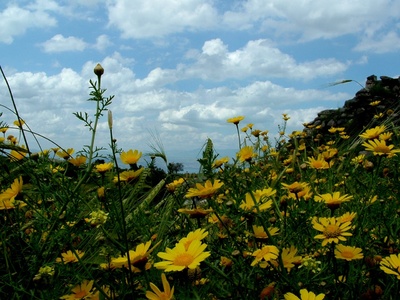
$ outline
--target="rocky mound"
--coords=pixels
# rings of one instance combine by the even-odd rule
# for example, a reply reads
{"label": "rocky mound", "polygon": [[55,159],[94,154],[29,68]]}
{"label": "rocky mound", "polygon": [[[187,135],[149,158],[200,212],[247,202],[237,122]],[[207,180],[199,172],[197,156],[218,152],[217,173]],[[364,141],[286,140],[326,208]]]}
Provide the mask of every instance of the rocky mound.
{"label": "rocky mound", "polygon": [[321,111],[313,121],[307,124],[306,128],[307,136],[314,136],[318,135],[323,141],[323,137],[329,134],[328,130],[333,127],[344,127],[347,134],[351,136],[357,135],[367,126],[374,126],[379,125],[388,120],[396,126],[400,123],[399,115],[400,109],[400,78],[393,78],[385,76],[381,76],[379,81],[375,75],[371,75],[366,79],[365,87],[358,91],[353,99],[347,100],[342,108],[336,109],[332,109]]}

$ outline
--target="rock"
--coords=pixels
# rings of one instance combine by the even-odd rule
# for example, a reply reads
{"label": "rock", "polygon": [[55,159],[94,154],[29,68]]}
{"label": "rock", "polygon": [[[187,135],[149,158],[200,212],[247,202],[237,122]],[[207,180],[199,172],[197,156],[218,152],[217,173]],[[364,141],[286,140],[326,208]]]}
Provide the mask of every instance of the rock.
{"label": "rock", "polygon": [[[388,118],[387,111],[391,109],[391,121],[395,126],[400,124],[400,120],[397,116],[400,110],[400,78],[393,78],[386,76],[381,76],[379,81],[375,75],[370,75],[366,81],[365,88],[363,88],[356,93],[354,98],[345,101],[344,106],[338,109],[329,109],[319,112],[314,120],[310,122],[311,128],[303,130],[312,136],[321,135],[324,137],[325,134],[328,140],[330,135],[328,129],[332,127],[345,127],[346,133],[352,136],[358,135],[364,130],[367,125],[372,126],[381,125],[382,119],[376,120],[374,115],[381,113]],[[380,101],[379,105],[369,105],[375,101]]]}

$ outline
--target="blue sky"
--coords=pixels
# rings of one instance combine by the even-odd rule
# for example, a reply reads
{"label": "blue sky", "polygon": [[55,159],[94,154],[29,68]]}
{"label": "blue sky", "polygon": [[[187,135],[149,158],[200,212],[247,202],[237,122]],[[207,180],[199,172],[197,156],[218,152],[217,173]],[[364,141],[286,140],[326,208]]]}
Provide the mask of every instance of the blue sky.
{"label": "blue sky", "polygon": [[[21,115],[32,128],[63,146],[78,149],[89,143],[90,133],[72,114],[77,111],[94,112],[93,103],[87,102],[89,79],[96,80],[93,69],[98,62],[106,69],[102,82],[108,93],[116,96],[111,108],[114,118],[114,134],[123,149],[138,149],[146,153],[153,140],[151,131],[159,136],[168,155],[178,162],[180,150],[200,150],[208,137],[213,140],[217,150],[236,148],[235,126],[226,122],[228,118],[241,115],[246,117],[242,124],[253,123],[257,129],[277,132],[284,112],[290,116],[288,131],[302,129],[302,123],[313,120],[318,112],[324,109],[340,107],[361,88],[354,83],[329,88],[329,83],[345,79],[353,79],[363,84],[369,75],[399,77],[400,27],[400,2],[387,0],[298,0],[250,0],[246,1],[206,0],[60,0],[12,1],[6,0],[0,2],[0,63],[9,81]],[[106,118],[102,118],[99,129],[98,145],[107,147],[109,138]],[[1,104],[11,108],[5,83],[1,80],[0,87]],[[4,109],[0,109],[4,113],[2,119],[12,124],[15,117]],[[43,148],[52,147],[46,140],[39,140]]]}

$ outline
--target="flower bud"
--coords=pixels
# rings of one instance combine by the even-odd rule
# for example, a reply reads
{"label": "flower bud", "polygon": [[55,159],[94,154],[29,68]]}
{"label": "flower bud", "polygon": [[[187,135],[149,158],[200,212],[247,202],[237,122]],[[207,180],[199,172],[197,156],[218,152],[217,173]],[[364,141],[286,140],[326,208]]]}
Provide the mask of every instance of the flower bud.
{"label": "flower bud", "polygon": [[109,129],[112,129],[113,125],[112,111],[110,110],[108,110],[108,123]]}
{"label": "flower bud", "polygon": [[95,66],[94,71],[94,73],[99,77],[101,77],[104,73],[104,69],[99,63]]}

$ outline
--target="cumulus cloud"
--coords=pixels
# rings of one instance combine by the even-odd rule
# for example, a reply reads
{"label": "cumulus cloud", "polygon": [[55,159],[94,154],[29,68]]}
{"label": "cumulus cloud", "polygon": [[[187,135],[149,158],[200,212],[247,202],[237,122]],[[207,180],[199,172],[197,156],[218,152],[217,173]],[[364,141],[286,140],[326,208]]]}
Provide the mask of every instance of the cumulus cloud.
{"label": "cumulus cloud", "polygon": [[360,0],[350,1],[344,0],[330,1],[312,0],[302,1],[280,0],[270,0],[266,5],[264,1],[255,0],[241,1],[241,3],[223,14],[223,21],[228,27],[247,29],[252,28],[260,31],[272,33],[276,35],[289,38],[296,37],[304,41],[308,41],[316,39],[328,39],[349,34],[356,34],[378,30],[385,26],[390,20],[396,19],[400,16],[399,3],[396,1],[384,0],[379,2],[379,6],[374,0]]}
{"label": "cumulus cloud", "polygon": [[183,2],[172,2],[165,5],[165,1],[157,0],[142,1],[138,0],[117,0],[108,5],[109,19],[109,25],[118,28],[124,38],[145,38],[160,37],[185,31],[202,31],[211,29],[222,28],[226,30],[249,30],[285,38],[306,41],[318,39],[329,39],[350,34],[361,34],[382,29],[391,20],[397,20],[400,15],[400,5],[397,1],[383,0],[377,5],[376,1],[370,0],[357,0],[353,1],[341,0],[334,1],[320,0],[295,1],[287,0],[275,0],[267,1],[251,0],[236,2],[232,2],[219,11],[217,3],[212,1],[190,0]]}
{"label": "cumulus cloud", "polygon": [[58,52],[79,51],[83,51],[88,46],[86,42],[82,39],[73,36],[65,37],[61,34],[57,34],[50,39],[41,44],[41,47],[42,45],[44,51],[50,53]]}
{"label": "cumulus cloud", "polygon": [[175,69],[163,69],[159,67],[152,70],[146,78],[137,81],[137,86],[157,86],[164,85],[187,79],[201,79],[207,81],[223,81],[231,79],[258,78],[289,78],[301,80],[309,80],[318,77],[330,76],[344,72],[348,67],[348,63],[341,62],[335,58],[317,59],[311,61],[297,62],[294,57],[280,51],[271,41],[263,39],[250,41],[243,47],[229,52],[228,46],[220,39],[213,39],[205,42],[202,47],[201,51],[194,49],[188,51],[189,53],[186,57],[191,63],[181,63],[177,65]]}
{"label": "cumulus cloud", "polygon": [[57,22],[55,18],[51,17],[48,13],[42,10],[33,10],[26,8],[22,8],[18,6],[14,5],[10,5],[0,12],[0,42],[10,44],[13,42],[15,36],[23,35],[26,31],[32,28],[43,28],[52,27],[56,26]]}
{"label": "cumulus cloud", "polygon": [[103,34],[99,36],[98,36],[96,40],[96,45],[95,43],[94,48],[100,51],[103,51],[109,47],[112,46],[112,43],[107,35]]}
{"label": "cumulus cloud", "polygon": [[341,62],[333,58],[325,59],[321,59],[305,62],[298,62],[291,56],[282,52],[269,40],[263,39],[250,41],[242,48],[229,52],[227,46],[219,39],[214,39],[204,43],[201,53],[197,55],[195,63],[191,66],[185,66],[185,73],[189,76],[212,80],[223,80],[229,78],[244,78],[253,76],[274,77],[302,79],[308,80],[316,77],[336,74],[342,72],[347,69],[347,64]]}
{"label": "cumulus cloud", "polygon": [[50,39],[40,44],[44,52],[48,53],[67,52],[73,52],[77,51],[81,52],[89,48],[92,48],[102,52],[112,45],[112,43],[107,35],[103,34],[96,38],[96,42],[92,45],[86,42],[81,38],[76,37],[72,36],[65,37],[61,34],[56,34]]}
{"label": "cumulus cloud", "polygon": [[109,14],[109,25],[114,26],[120,30],[124,38],[141,38],[162,37],[168,34],[182,32],[187,30],[192,31],[208,29],[214,27],[217,19],[217,13],[211,1],[198,0],[172,1],[166,2],[162,0],[150,0],[146,1],[138,0],[117,0],[110,3],[108,8]]}
{"label": "cumulus cloud", "polygon": [[400,50],[400,36],[398,32],[392,30],[382,35],[370,37],[364,37],[359,44],[354,47],[354,51],[367,52],[377,53],[379,54],[396,52]]}

